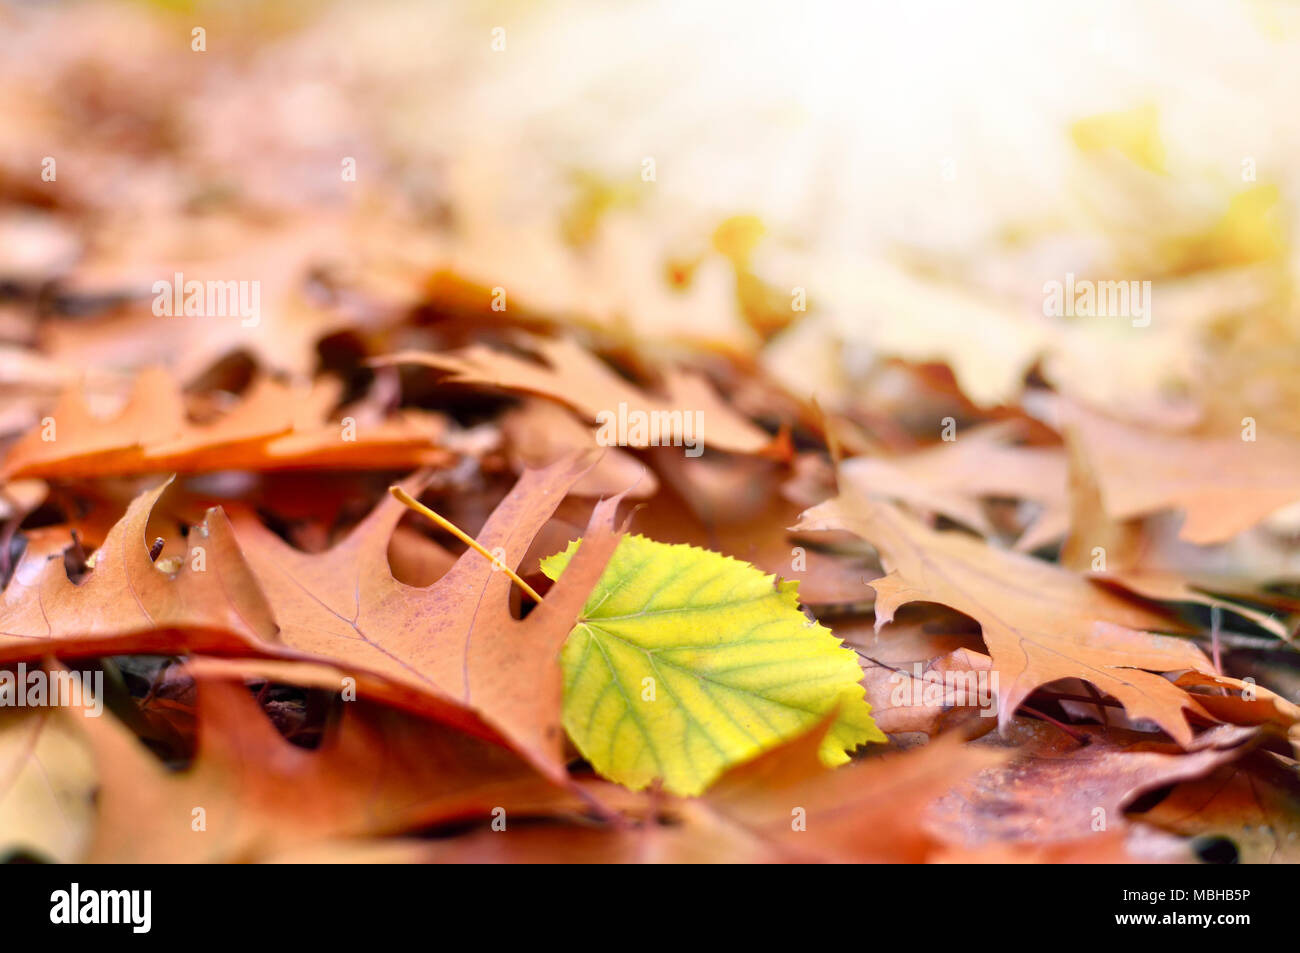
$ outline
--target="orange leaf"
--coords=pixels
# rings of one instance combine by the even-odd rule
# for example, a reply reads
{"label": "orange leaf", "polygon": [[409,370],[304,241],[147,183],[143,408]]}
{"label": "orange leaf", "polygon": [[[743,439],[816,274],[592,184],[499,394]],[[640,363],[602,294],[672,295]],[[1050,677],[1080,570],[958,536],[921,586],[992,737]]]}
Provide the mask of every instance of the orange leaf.
{"label": "orange leaf", "polygon": [[1122,702],[1134,718],[1151,718],[1183,745],[1193,737],[1182,711],[1201,711],[1192,697],[1155,672],[1212,671],[1203,653],[1187,641],[1142,630],[1171,624],[1155,612],[1130,603],[1075,574],[1036,559],[996,549],[962,533],[933,531],[889,504],[871,501],[848,485],[841,495],[806,512],[797,529],[844,529],[875,545],[889,574],[871,583],[876,592],[876,629],[890,622],[897,607],[913,601],[937,602],[959,610],[979,622],[999,679],[999,724],[1005,729],[1021,702],[1038,686],[1061,678],[1083,678]]}

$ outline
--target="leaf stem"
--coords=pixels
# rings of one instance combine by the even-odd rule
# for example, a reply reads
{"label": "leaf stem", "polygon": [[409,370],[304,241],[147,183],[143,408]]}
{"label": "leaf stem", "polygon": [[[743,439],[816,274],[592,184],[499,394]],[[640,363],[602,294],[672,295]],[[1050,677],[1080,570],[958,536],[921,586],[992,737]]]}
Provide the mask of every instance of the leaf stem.
{"label": "leaf stem", "polygon": [[524,580],[471,536],[442,516],[415,499],[400,486],[394,485],[389,487],[389,492],[401,503],[424,516],[491,561],[495,567],[505,572],[527,595],[540,604],[543,598]]}
{"label": "leaf stem", "polygon": [[1085,735],[1060,721],[1038,710],[1021,705],[1017,711],[1050,723],[1082,745],[1090,744],[1090,739]]}

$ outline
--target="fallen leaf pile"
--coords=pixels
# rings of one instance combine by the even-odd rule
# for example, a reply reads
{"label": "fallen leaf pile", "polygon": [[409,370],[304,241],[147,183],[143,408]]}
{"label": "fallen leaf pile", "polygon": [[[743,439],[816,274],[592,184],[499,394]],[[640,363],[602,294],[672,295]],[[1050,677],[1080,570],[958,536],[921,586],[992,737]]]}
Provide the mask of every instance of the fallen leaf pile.
{"label": "fallen leaf pile", "polygon": [[[487,29],[468,15],[385,6],[374,16],[391,40],[424,15],[476,42],[411,86],[395,63],[424,62],[410,39],[390,69],[348,4],[204,10],[203,50],[182,3],[0,7],[0,800],[0,849],[7,860],[118,862],[1294,862],[1300,813],[1300,425],[1300,263],[1284,181],[1224,183],[1179,155],[1152,107],[1084,117],[1053,132],[1070,157],[1071,214],[1009,219],[1001,236],[944,253],[896,241],[866,257],[810,241],[744,207],[692,207],[632,159],[619,177],[563,161],[525,136],[510,150],[470,114],[492,98]],[[1116,278],[1146,281],[1152,296],[1120,316],[1052,308],[1044,284]],[[427,86],[440,98],[438,136],[419,117]],[[405,493],[442,517],[435,523],[398,499]]]}

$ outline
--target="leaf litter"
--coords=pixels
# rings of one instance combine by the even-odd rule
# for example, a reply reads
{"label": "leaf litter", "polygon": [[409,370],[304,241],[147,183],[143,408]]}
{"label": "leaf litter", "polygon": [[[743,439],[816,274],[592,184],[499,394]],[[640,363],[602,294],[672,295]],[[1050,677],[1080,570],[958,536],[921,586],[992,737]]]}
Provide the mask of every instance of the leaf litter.
{"label": "leaf litter", "polygon": [[[1231,857],[1258,863],[1295,860],[1300,687],[1291,641],[1300,618],[1300,432],[1295,425],[1294,256],[1278,185],[1226,184],[1195,172],[1152,108],[1079,118],[1058,133],[1075,164],[1064,190],[1080,199],[1048,222],[1027,213],[977,250],[930,255],[902,246],[866,259],[738,207],[722,213],[641,187],[649,179],[546,166],[530,179],[470,114],[476,69],[448,62],[439,109],[449,146],[409,132],[418,116],[364,33],[356,83],[321,84],[313,48],[357,33],[346,8],[236,30],[195,69],[166,5],[6,9],[0,87],[6,150],[0,161],[0,840],[6,859],[112,862],[1159,862]],[[1093,298],[1038,309],[1042,267],[1062,247],[1085,243],[1095,272],[1149,277],[1164,315],[1148,327],[1141,298],[1123,321],[1093,313]],[[387,493],[393,485],[441,516],[431,523]],[[397,3],[376,16],[398,36],[411,13]],[[46,706],[35,687],[95,689]],[[293,78],[264,101],[271,61]],[[430,69],[414,46],[391,51],[409,69]],[[439,11],[448,36],[473,25]]]}

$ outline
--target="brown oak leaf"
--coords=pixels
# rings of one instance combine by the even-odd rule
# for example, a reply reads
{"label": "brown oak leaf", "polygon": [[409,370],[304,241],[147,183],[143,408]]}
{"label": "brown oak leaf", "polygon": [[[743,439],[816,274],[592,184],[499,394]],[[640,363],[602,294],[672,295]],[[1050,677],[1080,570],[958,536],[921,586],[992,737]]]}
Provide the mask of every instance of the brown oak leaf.
{"label": "brown oak leaf", "polygon": [[112,717],[84,719],[100,781],[95,828],[86,861],[116,863],[247,862],[324,839],[399,832],[432,824],[490,816],[493,807],[522,812],[583,807],[508,751],[443,726],[364,702],[347,703],[317,750],[299,748],[282,737],[243,685],[230,679],[202,678],[197,691],[197,751],[189,767],[172,772]]}
{"label": "brown oak leaf", "polygon": [[189,650],[235,653],[254,651],[275,639],[276,626],[269,606],[253,573],[245,562],[222,509],[213,507],[187,537],[188,550],[171,571],[151,560],[146,532],[151,512],[169,481],[137,497],[94,555],[94,570],[78,585],[69,580],[63,560],[37,550],[24,557],[0,598],[0,660],[33,659],[50,653],[83,656],[132,652],[174,653]]}
{"label": "brown oak leaf", "polygon": [[909,602],[936,602],[955,608],[978,621],[999,678],[999,724],[1005,729],[1020,704],[1038,686],[1059,679],[1081,677],[1119,700],[1134,718],[1150,718],[1182,744],[1193,738],[1183,710],[1201,711],[1193,698],[1156,672],[1212,671],[1202,651],[1183,639],[1149,633],[1148,629],[1173,626],[1157,612],[1129,602],[1073,573],[1026,556],[995,549],[966,534],[934,531],[890,504],[869,500],[847,484],[839,497],[806,511],[797,530],[845,529],[876,546],[888,575],[871,583],[876,592],[876,628],[887,625],[898,607]]}
{"label": "brown oak leaf", "polygon": [[[368,672],[389,683],[385,696],[409,705],[423,697],[446,700],[478,714],[551,777],[564,777],[559,650],[621,535],[613,529],[619,496],[598,503],[571,567],[527,617],[518,621],[509,612],[510,578],[477,552],[467,551],[443,576],[427,587],[414,587],[393,579],[386,557],[390,536],[406,508],[387,497],[341,542],[322,554],[307,554],[293,549],[244,511],[233,516],[238,537],[251,569],[261,583],[279,627],[278,644],[299,656],[330,662],[351,673]],[[566,457],[544,469],[527,471],[493,513],[476,539],[505,565],[518,565],[533,539],[568,492],[591,469],[591,455]]]}

